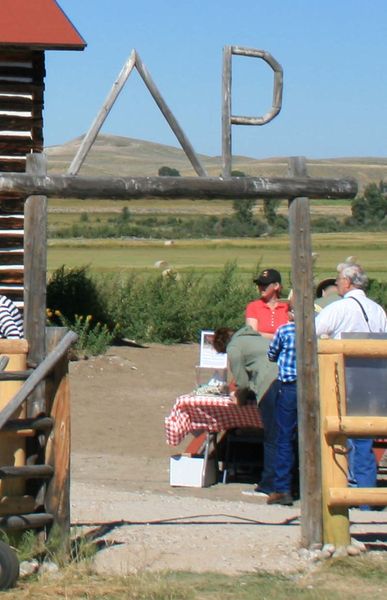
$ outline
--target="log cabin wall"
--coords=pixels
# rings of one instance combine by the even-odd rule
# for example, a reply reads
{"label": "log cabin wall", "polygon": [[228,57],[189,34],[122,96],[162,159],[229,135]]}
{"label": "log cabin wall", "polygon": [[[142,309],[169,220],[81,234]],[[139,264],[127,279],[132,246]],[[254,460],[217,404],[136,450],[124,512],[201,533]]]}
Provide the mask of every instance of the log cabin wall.
{"label": "log cabin wall", "polygon": [[[41,153],[43,149],[43,127],[44,85],[45,68],[44,51],[21,50],[5,48],[0,50],[0,172],[26,172],[26,155],[31,152]],[[19,307],[23,309],[24,273],[24,203],[27,197],[14,194],[0,194],[0,294],[4,294],[14,300]]]}

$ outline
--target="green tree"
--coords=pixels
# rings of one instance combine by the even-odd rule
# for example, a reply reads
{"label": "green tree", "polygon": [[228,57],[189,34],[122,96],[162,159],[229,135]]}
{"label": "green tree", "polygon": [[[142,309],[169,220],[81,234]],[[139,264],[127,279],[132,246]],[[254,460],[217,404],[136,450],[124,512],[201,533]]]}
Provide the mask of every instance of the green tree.
{"label": "green tree", "polygon": [[159,176],[180,176],[180,172],[177,169],[169,167],[170,166],[163,166],[159,168],[158,173]]}
{"label": "green tree", "polygon": [[274,226],[276,222],[277,216],[276,211],[280,203],[280,199],[263,198],[263,211],[267,222],[270,226]]}
{"label": "green tree", "polygon": [[387,195],[385,192],[385,186],[383,180],[379,184],[373,183],[367,185],[362,196],[359,196],[354,199],[351,206],[352,216],[355,222],[359,224],[375,223],[379,223],[387,216]]}
{"label": "green tree", "polygon": [[250,224],[254,223],[253,210],[255,203],[254,199],[239,199],[233,201],[233,209],[235,213],[236,218],[242,223]]}

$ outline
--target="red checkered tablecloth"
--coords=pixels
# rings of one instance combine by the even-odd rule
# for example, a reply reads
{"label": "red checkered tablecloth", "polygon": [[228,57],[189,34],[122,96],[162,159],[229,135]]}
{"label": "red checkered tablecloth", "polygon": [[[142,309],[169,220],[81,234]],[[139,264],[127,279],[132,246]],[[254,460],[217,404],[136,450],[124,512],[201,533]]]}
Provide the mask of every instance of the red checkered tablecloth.
{"label": "red checkered tablecloth", "polygon": [[168,444],[174,446],[179,444],[187,434],[196,431],[218,432],[235,428],[263,427],[259,411],[256,405],[237,406],[228,396],[183,395],[178,397],[169,416],[165,420],[166,439]]}

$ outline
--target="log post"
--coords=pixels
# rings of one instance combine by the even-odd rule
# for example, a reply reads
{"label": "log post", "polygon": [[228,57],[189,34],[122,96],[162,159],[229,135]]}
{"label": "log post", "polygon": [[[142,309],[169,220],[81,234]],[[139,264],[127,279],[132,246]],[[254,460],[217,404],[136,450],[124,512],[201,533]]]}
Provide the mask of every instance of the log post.
{"label": "log post", "polygon": [[[297,356],[297,390],[300,476],[301,517],[301,543],[305,548],[322,541],[322,517],[320,427],[317,354],[314,318],[313,283],[309,199],[305,197],[296,197],[289,202],[289,226],[291,251],[292,281],[295,303],[296,342]],[[305,158],[300,157],[290,159],[289,169],[293,176],[306,176]]]}
{"label": "log post", "polygon": [[[62,544],[62,549],[67,552],[69,548],[70,519],[70,402],[68,364],[68,358],[66,354],[56,364],[47,382],[47,412],[54,421],[54,427],[48,439],[45,452],[45,463],[54,467],[54,474],[48,485],[45,500],[45,510],[54,516],[54,524],[60,533]],[[53,350],[66,333],[66,328],[50,327],[47,331],[47,346],[49,351]]]}
{"label": "log post", "polygon": [[230,45],[223,48],[223,63],[222,86],[222,174],[225,179],[231,177],[232,163],[231,118],[231,79],[232,75],[231,71],[232,65],[232,54]]}
{"label": "log post", "polygon": [[196,173],[201,177],[206,177],[207,173],[195,152],[193,147],[178,122],[174,115],[168,106],[152,78],[149,72],[142,61],[138,53],[136,51],[136,68],[153,98],[175,135]]}
{"label": "log post", "polygon": [[[25,336],[29,344],[28,361],[36,366],[44,359],[46,352],[45,338],[46,316],[46,285],[47,263],[47,196],[34,196],[27,197],[24,210],[25,224],[24,251],[24,326]],[[32,417],[45,411],[44,382],[38,387],[27,401],[27,416]],[[47,168],[46,157],[42,154],[29,154],[27,158],[26,172],[32,175],[45,175]]]}
{"label": "log post", "polygon": [[[333,441],[322,426],[321,437],[321,444],[323,519],[323,542],[332,544],[336,547],[346,546],[350,543],[348,507],[329,506],[329,494],[331,488],[340,488],[344,490],[347,486],[347,437],[338,433]],[[320,379],[321,418],[323,423],[328,416],[339,417],[345,413],[345,385],[344,362],[342,354],[319,354]]]}
{"label": "log post", "polygon": [[72,161],[67,172],[70,175],[76,175],[79,171],[99,132],[111,109],[123,88],[127,80],[135,65],[136,55],[135,51],[133,50],[125,63],[118,77],[115,81],[108,95],[99,112],[82,141],[75,156]]}

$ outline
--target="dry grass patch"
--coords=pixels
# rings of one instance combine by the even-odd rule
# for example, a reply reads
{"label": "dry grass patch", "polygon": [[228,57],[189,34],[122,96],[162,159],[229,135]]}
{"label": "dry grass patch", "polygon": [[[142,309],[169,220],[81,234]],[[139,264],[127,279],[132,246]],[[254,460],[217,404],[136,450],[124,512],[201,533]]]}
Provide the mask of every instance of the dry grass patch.
{"label": "dry grass patch", "polygon": [[33,600],[53,600],[57,598],[99,600],[219,600],[301,600],[358,600],[368,598],[375,600],[384,600],[387,580],[387,564],[384,555],[375,555],[356,558],[333,559],[320,565],[314,565],[306,572],[301,572],[286,576],[262,572],[233,576],[211,573],[166,572],[160,573],[143,573],[123,577],[94,575],[87,565],[70,566],[55,575],[45,575],[26,582],[21,582],[15,590],[2,593],[4,600],[13,600],[27,598]]}

